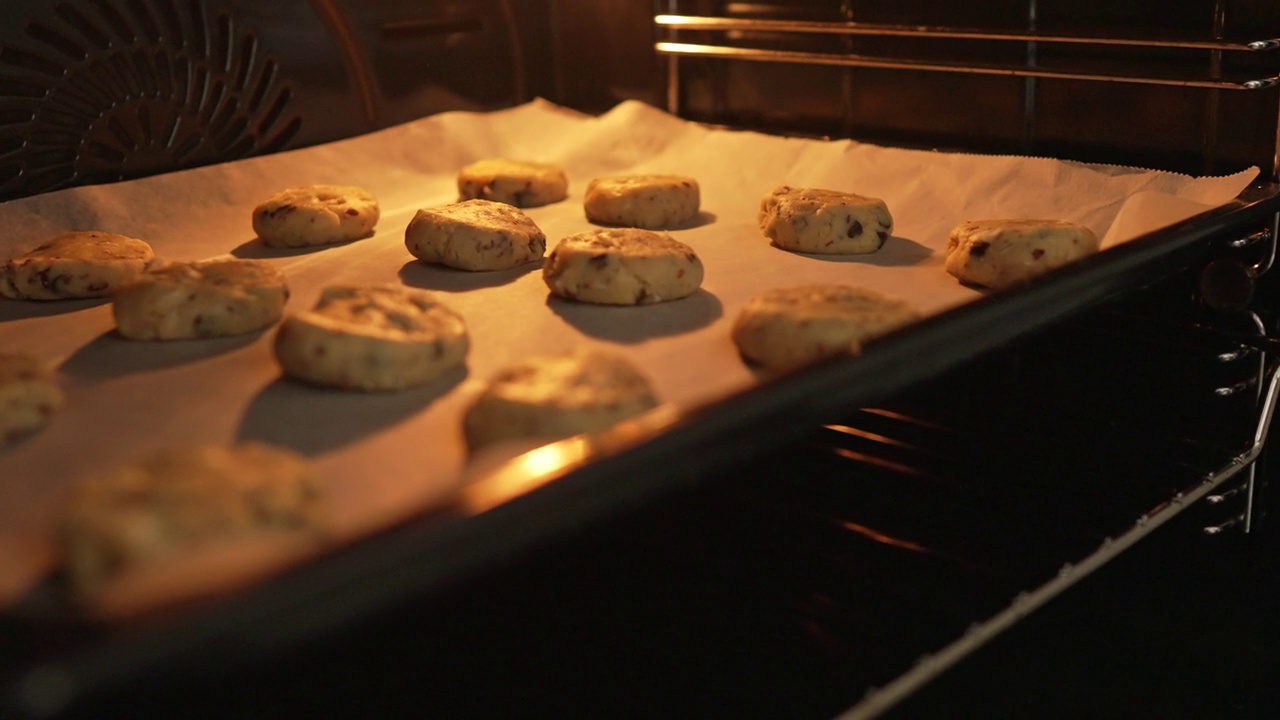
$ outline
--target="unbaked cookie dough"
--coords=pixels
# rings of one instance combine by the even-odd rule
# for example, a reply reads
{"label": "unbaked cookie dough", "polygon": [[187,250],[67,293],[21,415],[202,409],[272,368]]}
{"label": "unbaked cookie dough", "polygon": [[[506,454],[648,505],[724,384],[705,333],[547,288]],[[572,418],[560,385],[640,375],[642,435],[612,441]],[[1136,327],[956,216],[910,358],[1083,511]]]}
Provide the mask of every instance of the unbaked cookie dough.
{"label": "unbaked cookie dough", "polygon": [[34,249],[7,261],[0,277],[0,294],[13,299],[45,300],[103,297],[111,295],[117,287],[144,271],[154,257],[153,249],[144,241],[116,234],[101,232],[69,232],[53,238]]}
{"label": "unbaked cookie dough", "polygon": [[475,199],[431,209],[419,210],[406,228],[405,245],[412,255],[423,261],[471,271],[482,271],[507,269],[542,259],[546,245],[545,235],[529,217],[512,205],[486,200]]}
{"label": "unbaked cookie dough", "polygon": [[131,568],[181,554],[182,550],[252,534],[319,535],[326,523],[322,497],[308,461],[290,450],[248,442],[229,446],[205,445],[166,449],[88,480],[75,489],[63,514],[60,530],[63,564],[71,587],[84,597],[116,575]]}
{"label": "unbaked cookie dough", "polygon": [[600,431],[657,406],[657,398],[645,376],[623,358],[593,350],[580,350],[572,353],[529,358],[503,369],[492,377],[483,392],[465,413],[464,430],[469,445],[474,449],[502,440],[537,438],[549,441],[583,433]]}
{"label": "unbaked cookie dough", "polygon": [[54,376],[40,361],[29,355],[17,353],[0,353],[0,447],[14,439],[43,427],[50,417],[63,404],[63,394]]}
{"label": "unbaked cookie dough", "polygon": [[625,175],[593,179],[588,185],[584,199],[584,210],[588,220],[604,224],[652,229],[675,227],[689,221],[698,215],[700,204],[700,190],[697,181],[691,177],[675,175]]}
{"label": "unbaked cookie dough", "polygon": [[481,199],[504,203],[522,208],[540,206],[566,199],[568,192],[568,180],[563,170],[555,165],[503,158],[494,158],[477,161],[461,169],[457,179],[460,200]]}
{"label": "unbaked cookie dough", "polygon": [[748,302],[735,321],[732,331],[732,339],[744,357],[770,370],[786,370],[839,354],[860,352],[861,343],[919,319],[919,314],[908,304],[865,289],[836,285],[816,285],[773,289],[758,295]]}
{"label": "unbaked cookie dough", "polygon": [[884,201],[851,193],[820,189],[780,186],[763,199],[758,219],[762,231],[777,247],[791,251],[821,254],[864,254],[878,251],[893,232],[893,219]]}
{"label": "unbaked cookie dough", "polygon": [[315,185],[287,189],[272,196],[254,209],[252,216],[253,228],[265,245],[276,247],[305,247],[339,243],[360,239],[371,234],[380,217],[380,209],[376,197],[360,187],[331,185]]}
{"label": "unbaked cookie dough", "polygon": [[397,285],[375,286],[338,286],[325,289],[313,310],[286,316],[275,339],[275,355],[286,375],[315,384],[353,390],[395,390],[427,382],[464,363],[469,344],[463,317],[440,303],[431,292]]}
{"label": "unbaked cookie dough", "polygon": [[691,247],[664,234],[640,229],[624,228],[592,231],[569,236],[561,240],[548,256],[543,266],[544,280],[553,294],[567,299],[590,303],[616,305],[641,305],[678,299],[692,294],[700,287],[704,272],[702,262]]}
{"label": "unbaked cookie dough", "polygon": [[118,332],[124,337],[135,340],[164,340],[220,337],[246,334],[270,326],[279,320],[289,295],[285,276],[266,260],[215,259],[185,263],[175,263],[152,269],[121,288],[113,297],[112,306]]}
{"label": "unbaked cookie dough", "polygon": [[1089,228],[1057,220],[1003,219],[964,222],[951,231],[947,244],[945,264],[946,271],[963,282],[998,289],[1025,282],[1031,278],[1098,252],[1099,240]]}

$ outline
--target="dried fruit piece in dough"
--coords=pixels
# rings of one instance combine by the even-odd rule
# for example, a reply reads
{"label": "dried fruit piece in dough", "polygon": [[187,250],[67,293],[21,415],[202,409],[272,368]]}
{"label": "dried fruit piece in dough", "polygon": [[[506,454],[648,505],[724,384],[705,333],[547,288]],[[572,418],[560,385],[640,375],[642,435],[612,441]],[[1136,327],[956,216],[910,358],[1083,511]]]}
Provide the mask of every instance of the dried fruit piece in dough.
{"label": "dried fruit piece in dough", "polygon": [[839,285],[818,285],[771,289],[751,299],[736,318],[731,336],[744,357],[770,370],[786,370],[839,354],[859,352],[863,342],[915,321],[920,316],[909,304],[869,290]]}
{"label": "dried fruit piece in dough", "polygon": [[460,200],[481,199],[504,203],[522,208],[542,206],[565,199],[568,193],[568,181],[565,172],[560,168],[551,164],[504,158],[482,159],[459,170],[457,181]]}
{"label": "dried fruit piece in dough", "polygon": [[948,241],[945,262],[946,271],[963,282],[998,289],[1021,283],[1039,275],[1098,252],[1099,240],[1089,228],[1058,220],[1001,219],[963,222],[951,231]]}
{"label": "dried fruit piece in dough", "polygon": [[166,449],[88,480],[75,489],[61,519],[60,536],[64,565],[71,586],[84,598],[118,574],[143,565],[180,557],[183,550],[251,535],[275,535],[283,538],[312,537],[319,541],[328,519],[310,463],[292,451],[258,443],[248,442],[229,446],[205,445]]}
{"label": "dried fruit piece in dough", "polygon": [[45,365],[32,356],[21,353],[0,353],[0,446],[14,439],[43,427],[55,411],[63,404],[64,396],[54,376]]}
{"label": "dried fruit piece in dough", "polygon": [[672,300],[688,296],[699,289],[704,275],[703,265],[693,248],[664,234],[641,229],[623,228],[593,231],[569,236],[561,240],[548,256],[543,266],[544,280],[553,294],[567,299],[590,303],[616,305],[642,305]]}
{"label": "dried fruit piece in dough", "polygon": [[763,199],[758,219],[762,231],[777,247],[791,251],[821,254],[863,254],[875,252],[881,248],[893,232],[893,220],[885,201],[852,193],[821,189],[780,186]]}
{"label": "dried fruit piece in dough", "polygon": [[463,364],[470,343],[462,317],[427,291],[395,285],[372,286],[338,286],[325,289],[313,310],[286,316],[275,339],[275,355],[287,375],[315,384],[353,390],[394,390],[428,382]]}
{"label": "dried fruit piece in dough", "polygon": [[518,209],[508,204],[476,199],[430,209],[419,210],[406,229],[405,247],[421,261],[472,271],[507,269],[542,259],[546,245],[545,235],[530,218]]}
{"label": "dried fruit piece in dough", "polygon": [[53,238],[34,249],[7,261],[0,276],[0,294],[13,299],[50,300],[109,296],[120,286],[144,271],[154,258],[153,249],[142,240],[105,232],[69,232]]}
{"label": "dried fruit piece in dough", "polygon": [[280,319],[289,294],[285,276],[266,260],[215,259],[185,263],[175,263],[152,269],[119,290],[113,298],[112,308],[119,333],[127,338],[137,340],[163,340],[220,337],[247,334],[272,325]]}
{"label": "dried fruit piece in dough", "polygon": [[366,237],[372,233],[380,217],[380,210],[376,197],[360,187],[333,185],[313,185],[284,190],[272,196],[255,208],[252,215],[253,229],[266,245],[276,247],[308,247],[346,242]]}
{"label": "dried fruit piece in dough", "polygon": [[693,177],[674,175],[625,175],[593,179],[588,185],[584,199],[584,210],[588,220],[604,224],[651,229],[670,228],[688,222],[697,216],[700,208],[700,187]]}
{"label": "dried fruit piece in dough", "polygon": [[484,391],[468,409],[464,422],[465,436],[473,449],[502,440],[533,438],[551,440],[603,430],[657,406],[657,398],[646,377],[622,357],[593,350],[581,350],[565,354],[533,357],[504,368],[490,379]]}

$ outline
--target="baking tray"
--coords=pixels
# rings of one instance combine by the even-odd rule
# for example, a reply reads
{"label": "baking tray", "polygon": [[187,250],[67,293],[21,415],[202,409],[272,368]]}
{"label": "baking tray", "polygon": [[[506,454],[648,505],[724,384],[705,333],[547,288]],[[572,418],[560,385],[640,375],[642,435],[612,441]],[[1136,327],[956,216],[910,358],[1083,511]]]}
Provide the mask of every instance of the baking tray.
{"label": "baking tray", "polygon": [[784,377],[760,380],[723,398],[683,408],[672,405],[592,440],[573,439],[534,451],[493,472],[476,472],[474,479],[438,497],[388,529],[271,580],[209,602],[105,628],[79,625],[72,617],[41,613],[40,593],[3,620],[23,641],[13,663],[6,665],[5,701],[15,713],[48,714],[85,695],[140,677],[218,667],[267,653],[381,609],[393,602],[430,593],[538,545],[685,487],[710,473],[787,442],[819,423],[953,366],[1031,330],[1041,328],[1180,269],[1202,256],[1218,241],[1270,225],[1278,204],[1275,186],[1255,186],[1236,201],[1136,239],[1016,290],[985,295],[940,311],[920,323],[877,342],[858,358],[834,360]]}

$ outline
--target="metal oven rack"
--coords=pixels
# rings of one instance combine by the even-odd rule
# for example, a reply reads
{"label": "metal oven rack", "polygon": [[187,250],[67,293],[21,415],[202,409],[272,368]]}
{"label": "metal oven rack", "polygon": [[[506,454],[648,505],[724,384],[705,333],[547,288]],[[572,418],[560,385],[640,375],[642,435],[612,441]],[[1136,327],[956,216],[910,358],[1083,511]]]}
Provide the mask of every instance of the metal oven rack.
{"label": "metal oven rack", "polygon": [[[753,17],[679,14],[682,3],[673,0],[653,19],[659,36],[654,49],[665,61],[667,110],[680,115],[687,105],[684,63],[693,57],[728,62],[754,62],[1019,78],[1022,82],[1021,114],[1025,148],[1030,151],[1037,124],[1037,83],[1047,79],[1187,88],[1209,92],[1268,92],[1267,103],[1280,102],[1276,38],[1225,39],[1223,2],[1216,5],[1210,37],[1203,39],[1049,33],[1037,30],[1037,1],[1028,0],[1024,28],[1018,30],[858,22],[848,3],[841,3],[842,21],[760,17],[762,5],[743,11]],[[1233,509],[1226,518],[1205,527],[1205,534],[1216,535],[1233,528],[1249,532],[1255,517],[1259,480],[1256,463],[1266,441],[1280,389],[1269,326],[1275,323],[1249,308],[1254,286],[1274,264],[1279,216],[1263,231],[1225,241],[1200,278],[1201,303],[1234,341],[1208,355],[1221,367],[1245,368],[1238,378],[1211,389],[1215,397],[1243,399],[1252,407],[1253,424],[1243,447],[1222,454],[1226,462],[1158,461],[1150,455],[1128,469],[1134,474],[1155,473],[1147,498],[1115,497],[1119,506],[1142,512],[1108,531],[1093,548],[1060,546],[1062,564],[1055,574],[1027,575],[1007,589],[1012,600],[998,609],[976,603],[967,606],[979,619],[957,628],[953,639],[905,664],[902,673],[874,688],[842,717],[852,720],[880,716],[950,666],[1152,532],[1197,500]],[[912,493],[934,480],[913,461],[898,464],[889,459],[912,447],[900,440],[903,433],[937,432],[942,429],[895,412],[863,411],[850,423],[826,428],[819,446],[855,465],[816,469],[840,480],[815,481],[817,492],[855,493],[859,510],[904,500],[936,505],[937,496],[917,498]],[[1056,46],[1179,53],[1187,59],[1171,72],[1139,64],[1132,69],[1114,65],[1055,66],[1044,62],[1042,48]],[[889,530],[894,521],[870,527],[851,521],[836,524],[883,547],[905,565],[956,562],[956,557],[935,558],[930,542]],[[944,48],[921,56],[889,50],[880,54],[853,52],[849,38],[902,39]],[[935,602],[966,608],[962,583],[933,585],[929,579],[925,596],[905,602],[917,608]],[[1013,47],[995,60],[976,60],[962,52],[949,58],[944,50],[958,42],[972,41]],[[1216,99],[1206,104],[1201,155],[1211,156],[1220,121]],[[1280,168],[1280,117],[1270,155],[1261,163],[1273,183]],[[1225,300],[1219,269],[1243,281],[1242,298]],[[1242,71],[1223,69],[1226,55],[1262,57]],[[847,113],[850,82],[839,89],[843,130],[856,130]],[[983,480],[971,478],[963,493],[984,494]],[[904,641],[907,648],[938,641],[937,637]],[[1023,520],[1043,523],[1055,512],[1039,517],[1029,512]],[[867,470],[886,477],[883,483],[867,482]],[[1082,512],[1073,501],[1063,503],[1066,514]],[[924,521],[896,519],[920,531]],[[1106,497],[1106,490],[1088,488],[1097,501]],[[946,511],[935,507],[921,514],[928,518]],[[1008,521],[976,512],[994,525]],[[895,501],[876,497],[876,486]],[[816,44],[828,50],[815,51],[805,46]],[[717,123],[715,115],[696,119]],[[1120,448],[1115,456],[1136,450]]]}
{"label": "metal oven rack", "polygon": [[[1043,32],[1038,29],[1038,0],[1028,0],[1022,29],[932,26],[859,22],[850,2],[840,4],[841,21],[787,19],[768,16],[778,13],[769,4],[719,3],[717,7],[742,6],[741,12],[767,15],[742,17],[680,14],[681,1],[666,0],[667,13],[654,15],[657,54],[666,59],[666,106],[675,115],[686,109],[682,61],[694,58],[749,62],[1018,78],[1022,80],[1021,115],[1025,151],[1033,150],[1032,139],[1036,131],[1038,83],[1045,79],[1198,89],[1214,93],[1221,91],[1252,93],[1274,90],[1280,82],[1279,39],[1272,37],[1224,38],[1226,8],[1223,0],[1215,2],[1212,27],[1205,38],[1147,37]],[[1045,57],[1047,48],[1073,48],[1110,53],[1126,51],[1172,53],[1171,71],[1164,63],[1138,63],[1116,58],[1075,62]],[[1211,158],[1220,132],[1221,111],[1216,95],[1204,105],[1201,156]],[[1274,181],[1280,163],[1280,122],[1276,122],[1266,169]],[[954,49],[965,43],[999,46],[994,53]],[[845,79],[840,102],[847,119],[848,95],[858,91]],[[855,39],[882,43],[865,52],[853,52]],[[811,51],[807,46],[829,40],[826,51]],[[1266,101],[1274,108],[1280,101],[1280,93],[1271,93]],[[909,43],[901,52],[885,40]],[[1227,61],[1235,58],[1249,59],[1242,67]]]}

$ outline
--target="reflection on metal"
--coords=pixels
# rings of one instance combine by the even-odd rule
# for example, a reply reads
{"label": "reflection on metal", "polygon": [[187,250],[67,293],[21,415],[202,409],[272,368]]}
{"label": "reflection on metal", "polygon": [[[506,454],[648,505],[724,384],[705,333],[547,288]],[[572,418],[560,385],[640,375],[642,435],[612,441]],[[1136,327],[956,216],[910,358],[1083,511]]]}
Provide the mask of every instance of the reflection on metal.
{"label": "reflection on metal", "polygon": [[1272,219],[1272,222],[1267,239],[1269,244],[1266,258],[1261,262],[1254,266],[1253,270],[1255,277],[1260,277],[1271,269],[1274,265],[1277,252],[1277,245],[1280,244],[1280,214],[1275,214]]}
{"label": "reflection on metal", "polygon": [[1138,519],[1131,528],[1115,538],[1108,538],[1091,554],[1073,566],[1066,567],[1050,580],[1035,590],[1018,594],[1006,609],[986,621],[972,625],[962,637],[934,654],[926,656],[917,664],[884,687],[872,690],[856,705],[840,716],[840,720],[868,720],[882,714],[927,682],[1060,593],[1112,559],[1195,502],[1218,488],[1229,479],[1251,467],[1262,451],[1273,417],[1280,390],[1280,373],[1273,371],[1261,402],[1256,426],[1250,447],[1215,471],[1208,474],[1196,488],[1182,495],[1178,502],[1170,502]]}
{"label": "reflection on metal", "polygon": [[841,523],[841,527],[859,534],[875,542],[915,552],[930,553],[929,547],[912,542],[895,538],[876,531],[868,527],[847,521]]}
{"label": "reflection on metal", "polygon": [[1026,78],[1030,77],[1111,82],[1152,85],[1235,90],[1262,90],[1280,85],[1280,75],[1242,80],[1172,78],[1077,71],[1054,70],[1038,67],[1007,66],[946,63],[907,59],[892,59],[869,56],[743,48],[719,45],[667,42],[659,42],[654,45],[659,53],[669,55],[784,63],[956,73]]}
{"label": "reflection on metal", "polygon": [[833,448],[831,452],[840,457],[884,468],[894,473],[917,476],[924,474],[920,469],[898,463],[882,458],[842,448]]}
{"label": "reflection on metal", "polygon": [[579,436],[539,447],[522,454],[462,490],[459,505],[470,514],[479,514],[527,493],[550,482],[568,470],[582,463],[591,456],[590,442]]}
{"label": "reflection on metal", "polygon": [[825,428],[841,434],[847,435],[873,441],[874,442],[906,448],[911,446],[904,442],[893,438],[844,425],[826,425]]}
{"label": "reflection on metal", "polygon": [[512,457],[491,470],[480,470],[477,479],[467,484],[459,493],[455,506],[468,514],[479,514],[530,492],[553,481],[571,470],[597,458],[608,456],[653,438],[667,431],[680,420],[680,413],[674,406],[663,405],[596,434],[576,436],[537,447]]}
{"label": "reflection on metal", "polygon": [[879,24],[870,23],[772,20],[663,14],[655,16],[655,25],[675,30],[760,32],[933,38],[945,39],[1038,42],[1136,47],[1259,52],[1280,49],[1280,39],[1270,38],[1244,42],[1235,42],[1218,39],[1203,41],[1168,38],[1114,37],[1050,34],[997,30]]}

